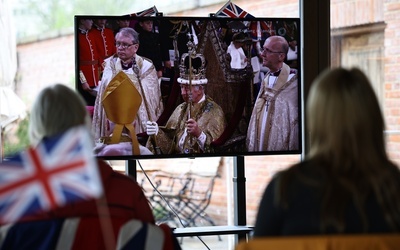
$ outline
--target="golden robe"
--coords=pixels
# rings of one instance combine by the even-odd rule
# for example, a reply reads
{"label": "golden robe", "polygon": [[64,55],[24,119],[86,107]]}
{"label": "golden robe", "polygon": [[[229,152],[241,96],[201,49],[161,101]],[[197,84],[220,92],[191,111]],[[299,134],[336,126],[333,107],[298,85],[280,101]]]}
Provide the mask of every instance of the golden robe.
{"label": "golden robe", "polygon": [[110,135],[113,131],[112,124],[106,117],[101,101],[102,101],[104,92],[107,86],[114,77],[122,70],[131,80],[142,97],[142,101],[135,119],[133,123],[136,133],[141,133],[146,131],[146,127],[145,123],[148,121],[156,121],[163,111],[163,105],[161,97],[161,92],[157,74],[153,65],[150,60],[136,55],[136,64],[139,69],[139,74],[134,73],[133,69],[124,70],[122,69],[121,60],[115,55],[105,60],[105,69],[104,69],[95,104],[92,125],[92,129],[96,140],[102,137]]}
{"label": "golden robe", "polygon": [[[206,136],[206,139],[204,145],[204,149],[202,150],[198,143],[197,138],[189,136],[185,136],[186,126],[185,124],[188,119],[189,109],[189,105],[185,102],[178,106],[170,117],[165,126],[160,126],[158,134],[152,138],[156,141],[156,145],[161,149],[162,154],[188,153],[211,152],[210,144],[222,134],[226,126],[226,123],[224,113],[221,107],[210,98],[207,95],[203,102],[193,104],[192,110],[192,118],[197,122],[199,127]],[[152,141],[151,137],[146,146],[153,152],[156,153]]]}
{"label": "golden robe", "polygon": [[[252,113],[247,132],[246,144],[248,152],[259,151],[276,151],[299,150],[299,119],[297,74],[288,80],[292,69],[284,63],[281,72],[277,78],[276,82],[272,88],[268,86],[270,74],[269,73],[263,82],[255,103]],[[261,132],[264,125],[264,133]],[[265,124],[262,122],[266,120]]]}

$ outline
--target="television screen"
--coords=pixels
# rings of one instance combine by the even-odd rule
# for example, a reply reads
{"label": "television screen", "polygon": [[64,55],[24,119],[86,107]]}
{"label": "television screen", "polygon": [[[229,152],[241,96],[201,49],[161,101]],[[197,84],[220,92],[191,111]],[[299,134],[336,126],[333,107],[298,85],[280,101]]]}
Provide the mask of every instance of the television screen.
{"label": "television screen", "polygon": [[246,18],[204,17],[172,17],[159,15],[150,17],[124,16],[75,16],[75,17],[76,73],[76,89],[84,98],[90,113],[97,157],[108,159],[131,159],[218,156],[289,154],[301,153],[301,60],[300,18]]}

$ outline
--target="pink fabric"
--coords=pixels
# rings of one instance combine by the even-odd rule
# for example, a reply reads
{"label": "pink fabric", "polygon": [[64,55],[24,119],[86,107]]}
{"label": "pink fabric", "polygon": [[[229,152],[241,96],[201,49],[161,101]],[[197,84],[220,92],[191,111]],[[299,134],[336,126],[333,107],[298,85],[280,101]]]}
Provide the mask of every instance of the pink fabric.
{"label": "pink fabric", "polygon": [[86,110],[87,110],[91,118],[92,117],[93,117],[94,110],[94,106],[86,106]]}

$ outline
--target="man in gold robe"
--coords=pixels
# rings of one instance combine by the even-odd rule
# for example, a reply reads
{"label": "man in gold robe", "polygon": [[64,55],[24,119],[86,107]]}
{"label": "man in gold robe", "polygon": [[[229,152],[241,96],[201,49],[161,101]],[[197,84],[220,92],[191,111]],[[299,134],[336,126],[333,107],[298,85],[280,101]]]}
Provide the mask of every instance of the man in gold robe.
{"label": "man in gold robe", "polygon": [[282,36],[271,36],[264,43],[262,55],[263,61],[263,65],[269,69],[259,91],[252,113],[247,132],[246,144],[248,152],[261,151],[278,151],[299,150],[299,125],[297,72],[284,63],[288,50],[288,42]]}
{"label": "man in gold robe", "polygon": [[105,60],[105,65],[95,104],[92,127],[94,134],[96,140],[106,136],[110,136],[113,130],[114,124],[107,118],[102,104],[103,96],[108,85],[120,71],[124,72],[129,78],[139,93],[142,99],[139,109],[133,122],[136,133],[141,133],[146,131],[146,121],[156,121],[163,111],[163,106],[161,96],[161,92],[156,71],[151,61],[136,54],[139,44],[138,34],[133,28],[122,28],[115,36],[117,53]]}
{"label": "man in gold robe", "polygon": [[196,54],[196,58],[201,58],[202,63],[197,69],[193,69],[191,75],[187,69],[187,58],[186,53],[182,56],[183,71],[181,68],[180,78],[178,78],[181,88],[181,94],[184,102],[176,108],[168,120],[165,126],[158,126],[156,122],[147,122],[147,128],[146,132],[151,137],[146,146],[153,152],[157,154],[185,154],[211,152],[210,144],[222,134],[226,126],[225,116],[221,107],[208,96],[205,93],[205,87],[208,82],[204,75],[204,70],[205,61],[201,54]]}

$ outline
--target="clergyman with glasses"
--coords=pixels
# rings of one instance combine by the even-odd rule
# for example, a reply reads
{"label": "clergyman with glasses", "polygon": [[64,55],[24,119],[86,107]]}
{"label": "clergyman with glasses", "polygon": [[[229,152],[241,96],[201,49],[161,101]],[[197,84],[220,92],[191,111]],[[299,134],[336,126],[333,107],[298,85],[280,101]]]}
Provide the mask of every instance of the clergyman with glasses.
{"label": "clergyman with glasses", "polygon": [[[102,101],[112,92],[113,88],[117,88],[122,79],[131,83],[135,87],[141,98],[141,102],[137,112],[136,117],[133,122],[136,134],[141,133],[146,131],[146,121],[156,121],[163,111],[163,105],[161,97],[161,92],[158,80],[157,73],[153,64],[149,59],[142,57],[136,54],[139,47],[139,34],[132,28],[126,27],[119,30],[115,37],[116,54],[106,59],[104,69],[95,104],[93,118],[93,122],[92,126],[94,134],[96,140],[109,136],[113,131],[113,122],[108,119]],[[126,112],[121,109],[121,113]]]}
{"label": "clergyman with glasses", "polygon": [[297,71],[284,63],[288,50],[289,45],[285,38],[280,36],[270,36],[265,42],[263,46],[261,56],[263,61],[263,65],[269,69],[262,83],[254,105],[247,132],[246,144],[248,152],[263,151],[276,151],[299,150],[299,124],[298,101],[298,90]]}

